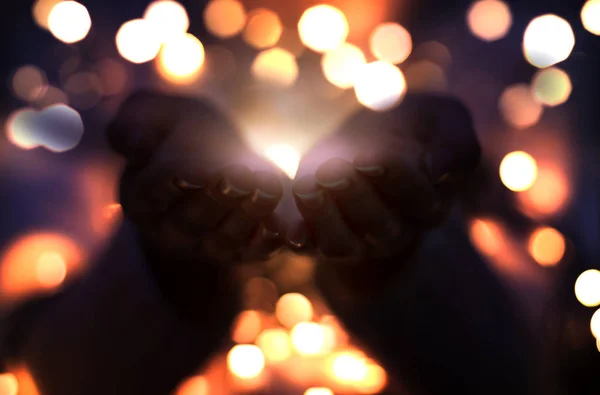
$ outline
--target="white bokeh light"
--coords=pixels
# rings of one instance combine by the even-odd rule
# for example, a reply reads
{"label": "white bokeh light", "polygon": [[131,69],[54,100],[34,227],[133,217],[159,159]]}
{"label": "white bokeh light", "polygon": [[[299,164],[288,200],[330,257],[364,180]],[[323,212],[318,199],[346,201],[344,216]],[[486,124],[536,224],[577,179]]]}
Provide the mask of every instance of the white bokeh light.
{"label": "white bokeh light", "polygon": [[354,85],[356,97],[360,103],[366,107],[375,111],[384,111],[395,107],[402,99],[406,92],[406,80],[401,70],[392,64],[381,61],[376,61],[365,65],[360,69]]}
{"label": "white bokeh light", "polygon": [[155,29],[153,24],[143,19],[135,19],[124,23],[117,32],[116,37],[116,46],[121,56],[125,59],[133,63],[138,64],[149,62],[157,56],[161,47],[161,41],[160,37]]}
{"label": "white bokeh light", "polygon": [[92,23],[90,15],[86,7],[78,2],[72,1],[63,1],[55,5],[52,9],[48,17],[48,26],[51,33],[59,40],[65,43],[70,44],[75,43],[84,39],[90,31]]}
{"label": "white bokeh light", "polygon": [[529,63],[539,68],[543,68],[551,66],[567,59],[573,50],[575,43],[575,37],[572,29],[569,23],[564,19],[556,15],[550,14],[535,18],[530,22],[525,31],[523,41],[523,49],[525,57]]}

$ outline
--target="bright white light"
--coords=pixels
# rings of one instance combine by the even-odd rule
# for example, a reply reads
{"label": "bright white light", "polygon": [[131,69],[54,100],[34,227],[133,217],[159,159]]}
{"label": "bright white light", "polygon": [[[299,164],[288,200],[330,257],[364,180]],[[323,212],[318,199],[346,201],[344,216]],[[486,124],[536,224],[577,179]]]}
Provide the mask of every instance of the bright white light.
{"label": "bright white light", "polygon": [[279,167],[290,179],[295,179],[301,158],[300,153],[293,146],[286,144],[277,144],[269,147],[265,152],[265,157]]}
{"label": "bright white light", "polygon": [[168,41],[174,37],[187,32],[189,25],[189,18],[185,8],[178,2],[170,0],[153,1],[147,8],[144,14],[144,19],[151,23],[159,34],[162,42]]}
{"label": "bright white light", "polygon": [[397,67],[389,63],[381,61],[377,61],[365,65],[361,68],[355,81],[354,87],[356,96],[359,102],[368,108],[377,111],[385,111],[397,105],[405,95],[406,91],[406,80],[401,70]]}
{"label": "bright white light", "polygon": [[158,54],[161,47],[161,40],[153,24],[144,19],[136,19],[124,23],[118,31],[116,37],[116,45],[119,52],[123,58],[133,63],[138,64],[144,63],[153,60]]}
{"label": "bright white light", "polygon": [[87,35],[90,30],[92,24],[90,14],[85,6],[75,1],[65,1],[56,4],[52,9],[48,17],[48,24],[50,32],[59,40],[65,43],[70,44],[83,40]]}
{"label": "bright white light", "polygon": [[569,23],[564,19],[552,14],[548,14],[536,18],[532,20],[526,29],[523,40],[523,48],[524,54],[528,62],[539,68],[543,68],[551,66],[567,59],[573,50],[575,43],[575,39],[573,31]]}
{"label": "bright white light", "polygon": [[577,278],[575,285],[575,294],[579,302],[586,307],[594,307],[600,305],[600,271],[593,269],[585,271]]}

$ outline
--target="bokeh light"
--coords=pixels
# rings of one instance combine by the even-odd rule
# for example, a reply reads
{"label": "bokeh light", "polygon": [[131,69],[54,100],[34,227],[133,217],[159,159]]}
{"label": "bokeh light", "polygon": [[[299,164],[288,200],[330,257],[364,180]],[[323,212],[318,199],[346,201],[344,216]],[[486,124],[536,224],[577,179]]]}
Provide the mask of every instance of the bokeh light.
{"label": "bokeh light", "polygon": [[343,12],[333,6],[325,4],[321,4],[310,8],[305,11],[299,20],[298,27],[300,38],[305,45],[314,51],[322,53],[335,49],[345,42],[348,35],[349,29],[347,20]]}
{"label": "bokeh light", "polygon": [[583,25],[587,31],[591,33],[596,35],[600,35],[600,0],[588,0],[584,5],[581,12],[581,18]]}
{"label": "bokeh light", "polygon": [[244,311],[239,314],[233,327],[232,339],[237,343],[252,343],[256,338],[260,332],[261,328],[261,317],[259,312],[251,310]]}
{"label": "bokeh light", "polygon": [[71,99],[71,104],[76,108],[84,110],[93,108],[100,102],[104,93],[103,90],[102,83],[96,74],[89,72],[80,72],[70,75],[64,85],[65,92],[66,91]]}
{"label": "bokeh light", "polygon": [[30,108],[25,108],[13,112],[8,118],[5,125],[5,132],[8,140],[17,147],[28,150],[39,146],[32,125],[33,119],[36,115],[36,111]]}
{"label": "bokeh light", "polygon": [[600,271],[593,269],[589,269],[580,274],[575,283],[575,293],[576,297],[581,304],[587,307],[594,307],[600,305]]}
{"label": "bokeh light", "polygon": [[159,56],[158,69],[160,74],[164,79],[174,83],[188,83],[198,76],[204,63],[205,57],[204,47],[200,40],[191,34],[187,33],[175,37],[165,42]]}
{"label": "bokeh light", "polygon": [[36,0],[33,6],[32,10],[34,21],[41,27],[48,30],[48,18],[51,12],[55,5],[65,0]]}
{"label": "bokeh light", "polygon": [[565,254],[566,244],[564,236],[560,232],[555,229],[547,227],[543,227],[534,231],[530,237],[529,242],[529,253],[538,264],[545,267],[554,266],[558,264]]}
{"label": "bokeh light", "polygon": [[554,67],[541,70],[537,72],[532,81],[532,90],[536,99],[543,104],[552,107],[560,105],[566,102],[569,98],[572,92],[572,84],[569,76],[565,71]]}
{"label": "bokeh light", "polygon": [[367,375],[368,369],[364,356],[360,353],[355,351],[343,351],[332,355],[331,358],[331,367],[333,375],[337,381],[343,384],[354,384],[364,381]]}
{"label": "bokeh light", "polygon": [[126,89],[128,85],[129,77],[127,70],[123,64],[115,59],[106,58],[99,61],[96,65],[97,73],[101,83],[103,93],[108,96],[117,95],[123,93]]}
{"label": "bokeh light", "polygon": [[444,69],[440,65],[428,60],[422,60],[410,64],[404,71],[407,87],[407,91],[412,92],[442,92],[446,91],[448,87],[448,83]]}
{"label": "bokeh light", "polygon": [[246,24],[246,13],[243,4],[236,0],[211,0],[207,5],[204,11],[204,23],[207,30],[215,36],[223,39],[232,37],[240,33]]}
{"label": "bokeh light", "polygon": [[298,76],[298,66],[294,55],[284,49],[278,48],[272,48],[261,52],[256,56],[251,67],[251,72],[257,80],[278,86],[284,87],[288,87],[294,84]]}
{"label": "bokeh light", "polygon": [[365,65],[361,68],[355,81],[355,93],[359,103],[372,110],[377,111],[384,111],[395,107],[402,99],[406,92],[406,80],[401,70],[397,67],[389,63],[381,61],[376,61]]}
{"label": "bokeh light", "polygon": [[253,47],[258,49],[262,49],[274,46],[279,40],[283,31],[283,27],[280,18],[274,11],[264,8],[259,8],[251,12],[248,17],[248,21],[242,35],[244,41]]}
{"label": "bokeh light", "polygon": [[149,4],[145,11],[143,18],[155,27],[152,28],[157,32],[160,37],[161,42],[165,42],[172,39],[177,36],[186,33],[189,27],[189,17],[183,5],[176,1],[170,0],[159,0]]}
{"label": "bokeh light", "polygon": [[59,40],[65,43],[70,44],[75,43],[84,39],[90,31],[92,23],[90,15],[86,7],[78,2],[72,1],[64,1],[56,4],[52,9],[48,17],[48,26],[51,33]]}
{"label": "bokeh light", "polygon": [[55,288],[62,284],[66,277],[67,273],[67,269],[65,260],[61,254],[57,252],[45,252],[38,259],[36,267],[36,275],[39,283],[43,286],[50,289]]}
{"label": "bokeh light", "polygon": [[525,57],[529,63],[539,68],[543,68],[551,66],[567,59],[573,50],[575,43],[575,39],[573,31],[569,23],[561,17],[552,14],[548,14],[535,18],[530,22],[525,31],[523,41],[523,49]]}
{"label": "bokeh light", "polygon": [[307,389],[304,393],[304,395],[334,395],[334,393],[331,389],[324,387],[314,387]]}
{"label": "bokeh light", "polygon": [[144,19],[135,19],[126,22],[121,26],[116,35],[116,44],[119,54],[125,59],[135,64],[139,64],[151,61],[158,55],[161,47],[161,39],[153,24]]}
{"label": "bokeh light", "polygon": [[500,177],[504,185],[509,189],[516,192],[522,192],[530,189],[536,180],[538,172],[537,162],[532,156],[525,152],[521,151],[516,151],[510,153],[505,156],[500,165]]}
{"label": "bokeh light", "polygon": [[281,296],[278,302],[277,300],[275,313],[277,318],[282,325],[288,328],[293,328],[297,323],[309,321],[313,318],[313,308],[311,302],[304,295],[297,293],[289,293]]}
{"label": "bokeh light", "polygon": [[468,10],[467,19],[468,26],[473,35],[485,41],[489,42],[498,40],[506,36],[512,24],[512,15],[509,7],[504,1],[496,0],[482,0],[474,2]]}
{"label": "bokeh light", "polygon": [[410,34],[404,27],[397,23],[388,22],[378,25],[374,30],[370,37],[370,49],[374,56],[379,60],[394,64],[399,64],[403,62],[410,56],[413,47],[412,42],[412,38]]}
{"label": "bokeh light", "polygon": [[381,392],[386,387],[387,383],[387,375],[384,369],[380,366],[374,363],[367,364],[367,369],[366,374],[363,380],[356,384],[357,389],[359,393],[364,394],[377,394]]}
{"label": "bokeh light", "polygon": [[43,95],[36,103],[38,108],[45,108],[53,105],[60,104],[70,104],[67,95],[60,89],[56,87],[52,86],[48,86]]}
{"label": "bokeh light", "polygon": [[19,391],[18,381],[15,376],[11,373],[0,374],[0,395],[18,395]]}
{"label": "bokeh light", "polygon": [[178,387],[175,392],[175,395],[209,395],[209,382],[205,377],[201,376],[194,376],[187,379],[180,385]]}
{"label": "bokeh light", "polygon": [[324,75],[328,81],[339,88],[345,89],[352,88],[360,70],[366,63],[366,59],[364,54],[361,49],[354,45],[348,43],[344,43],[339,47],[326,53],[322,58],[321,64]]}
{"label": "bokeh light", "polygon": [[539,122],[543,113],[543,105],[537,101],[530,87],[526,84],[516,84],[508,87],[503,91],[499,101],[499,108],[506,122],[518,129],[524,129],[533,126]]}
{"label": "bokeh light", "polygon": [[569,178],[562,169],[553,166],[541,165],[538,170],[538,175],[536,181],[530,189],[518,195],[519,202],[523,210],[526,214],[535,218],[541,218],[558,214],[566,207],[570,200],[571,192]]}
{"label": "bokeh light", "polygon": [[301,322],[294,326],[290,335],[292,344],[297,352],[302,355],[309,356],[319,355],[324,351],[325,341],[325,331],[318,323],[310,322]]}
{"label": "bokeh light", "polygon": [[36,142],[42,146],[53,152],[60,153],[73,149],[78,145],[82,138],[84,131],[84,125],[80,114],[72,108],[63,104],[58,104],[47,108],[35,116],[33,126],[36,138]]}
{"label": "bokeh light", "polygon": [[29,65],[19,68],[12,77],[12,86],[13,92],[17,98],[28,102],[32,102],[37,100],[44,95],[48,87],[45,73],[37,67]]}
{"label": "bokeh light", "polygon": [[291,342],[287,331],[281,328],[265,329],[258,337],[256,341],[257,346],[262,350],[267,361],[276,363],[287,360],[292,354]]}
{"label": "bokeh light", "polygon": [[471,241],[478,251],[487,256],[494,256],[502,251],[504,244],[504,239],[502,230],[498,224],[491,220],[487,219],[476,219],[471,222],[469,232]]}
{"label": "bokeh light", "polygon": [[591,319],[590,322],[590,328],[592,333],[596,338],[600,338],[600,309],[593,314]]}
{"label": "bokeh light", "polygon": [[417,59],[423,60],[427,60],[433,62],[441,67],[445,69],[451,65],[452,61],[452,56],[448,47],[441,43],[437,41],[430,41],[422,43],[416,46],[413,53],[413,57]]}
{"label": "bokeh light", "polygon": [[227,364],[231,373],[236,376],[243,379],[251,379],[256,377],[261,374],[265,366],[265,359],[260,348],[254,345],[235,345],[230,351],[227,356]]}
{"label": "bokeh light", "polygon": [[264,154],[265,157],[280,168],[290,179],[294,179],[298,170],[301,158],[299,151],[289,144],[274,144],[267,148]]}

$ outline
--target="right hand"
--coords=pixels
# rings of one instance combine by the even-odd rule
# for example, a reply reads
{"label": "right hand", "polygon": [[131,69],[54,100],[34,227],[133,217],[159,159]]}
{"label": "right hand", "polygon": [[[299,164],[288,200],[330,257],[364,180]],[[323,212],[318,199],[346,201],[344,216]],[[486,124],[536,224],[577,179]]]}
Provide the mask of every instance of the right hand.
{"label": "right hand", "polygon": [[282,196],[282,187],[279,174],[274,171],[253,171],[236,161],[250,156],[234,126],[226,117],[203,102],[187,98],[171,97],[156,93],[139,92],[127,99],[108,131],[110,145],[128,160],[121,180],[120,197],[125,217],[136,225],[145,252],[163,257],[171,261],[230,264],[246,260],[262,260],[282,245],[280,224],[272,213]]}

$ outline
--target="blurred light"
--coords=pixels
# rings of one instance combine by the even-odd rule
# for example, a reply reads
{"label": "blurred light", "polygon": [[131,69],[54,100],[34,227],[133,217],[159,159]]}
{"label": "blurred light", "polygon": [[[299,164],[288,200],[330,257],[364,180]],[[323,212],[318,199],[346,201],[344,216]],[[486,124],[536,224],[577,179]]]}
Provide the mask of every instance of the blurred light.
{"label": "blurred light", "polygon": [[259,8],[250,13],[247,24],[243,32],[243,39],[250,45],[257,49],[261,49],[274,46],[279,40],[283,31],[283,27],[278,15],[274,11],[264,8]]}
{"label": "blurred light", "polygon": [[590,321],[590,328],[592,333],[596,338],[600,337],[600,309],[593,314],[593,315]]}
{"label": "blurred light", "polygon": [[165,42],[187,32],[189,25],[189,17],[183,5],[176,1],[168,0],[159,0],[149,4],[145,11],[143,18],[155,27],[152,28],[158,33],[161,42]]}
{"label": "blurred light", "polygon": [[400,24],[388,22],[389,23],[383,23],[377,26],[370,37],[370,49],[374,56],[379,60],[394,64],[399,64],[405,61],[410,55],[412,51],[412,38],[409,32]]}
{"label": "blurred light", "polygon": [[344,43],[339,47],[326,53],[322,58],[322,70],[327,80],[334,85],[340,88],[345,89],[353,87],[355,81],[362,66],[366,65],[366,59],[364,54],[360,48],[348,43]]}
{"label": "blurred light", "polygon": [[328,351],[336,347],[347,345],[349,337],[345,330],[342,326],[339,321],[335,316],[329,315],[325,315],[321,318],[320,323],[325,331],[325,347]]}
{"label": "blurred light", "polygon": [[50,32],[59,40],[65,43],[70,44],[83,40],[90,31],[92,22],[87,8],[83,5],[74,1],[64,1],[55,5],[52,9],[48,17],[48,24]]}
{"label": "blurred light", "polygon": [[413,53],[413,57],[420,59],[429,60],[435,63],[443,68],[447,68],[452,63],[452,57],[450,52],[448,48],[443,44],[439,42],[435,41],[428,41],[417,46]]}
{"label": "blurred light", "polygon": [[437,64],[427,60],[422,60],[411,64],[406,68],[404,72],[408,91],[413,92],[442,92],[447,90],[448,84],[444,70]]}
{"label": "blurred light", "polygon": [[66,262],[60,253],[54,252],[45,252],[39,258],[36,267],[36,275],[39,282],[42,286],[50,289],[55,288],[62,284],[66,277],[67,273]]}
{"label": "blurred light", "polygon": [[331,389],[323,387],[314,387],[307,389],[304,393],[304,395],[334,395],[334,393]]}
{"label": "blurred light", "polygon": [[549,68],[547,69],[539,70],[534,77],[532,83],[532,88],[535,98],[542,104],[553,107],[565,103],[569,98],[572,92],[572,84],[568,74],[563,70],[556,68]]}
{"label": "blurred light", "polygon": [[498,40],[506,36],[512,24],[512,15],[509,7],[505,2],[498,0],[482,0],[480,1],[475,1],[471,6],[468,12],[467,19],[468,26],[472,33],[474,35],[482,40],[490,42]]}
{"label": "blurred light", "polygon": [[541,118],[543,111],[543,107],[535,98],[529,86],[525,84],[517,84],[507,87],[503,92],[499,101],[499,108],[505,120],[514,127],[520,129],[524,129],[532,126],[538,123]]}
{"label": "blurred light", "polygon": [[241,2],[234,0],[211,0],[206,7],[204,11],[204,23],[207,30],[213,35],[223,39],[232,37],[240,33],[246,24],[246,13]]}
{"label": "blurred light", "polygon": [[280,168],[292,181],[295,177],[300,163],[301,157],[300,152],[290,145],[286,144],[276,144],[267,148],[265,152],[265,157]]}
{"label": "blurred light", "polygon": [[104,207],[103,212],[103,217],[108,220],[113,220],[117,217],[121,216],[122,214],[122,208],[121,204],[117,203],[113,203]]}
{"label": "blurred light", "polygon": [[36,0],[33,6],[32,10],[34,19],[37,24],[44,29],[48,29],[48,18],[51,12],[55,5],[65,0]]}
{"label": "blurred light", "polygon": [[176,390],[175,395],[209,395],[209,385],[208,381],[205,377],[201,376],[195,376],[185,380]]}
{"label": "blurred light", "polygon": [[124,92],[128,83],[129,77],[126,68],[119,61],[112,59],[104,59],[99,61],[96,66],[101,83],[103,92],[106,95],[117,95]]}
{"label": "blurred light", "polygon": [[277,301],[275,313],[277,318],[282,325],[288,328],[293,328],[297,323],[309,321],[313,318],[313,308],[311,302],[304,295],[297,293],[289,293],[281,296],[279,300]]}
{"label": "blurred light", "polygon": [[298,24],[298,29],[301,41],[309,48],[317,52],[322,53],[335,49],[345,42],[348,35],[349,29],[348,23],[344,14],[338,9],[330,5],[324,4],[320,4],[306,10],[301,17]]}
{"label": "blurred light", "polygon": [[27,107],[26,109],[21,109],[16,111],[11,114],[6,122],[6,127],[5,132],[8,140],[13,144],[22,149],[31,149],[39,146],[37,139],[33,130],[33,119],[36,115],[36,111]]}
{"label": "blurred light", "polygon": [[582,274],[580,274],[575,283],[575,293],[576,297],[581,304],[587,307],[594,307],[600,305],[600,271],[593,269],[584,271]]}
{"label": "blurred light", "polygon": [[81,110],[91,109],[101,101],[103,93],[102,84],[99,78],[96,74],[88,72],[81,72],[72,75],[68,78],[64,86],[65,91],[69,94],[73,106]]}
{"label": "blurred light", "polygon": [[261,315],[256,311],[251,310],[247,311],[244,311],[239,314],[234,325],[232,339],[237,343],[252,343],[256,338],[260,332],[261,328]]}
{"label": "blurred light", "polygon": [[354,86],[356,96],[359,102],[366,107],[372,110],[379,111],[384,111],[396,106],[402,99],[406,92],[406,80],[401,70],[392,64],[381,61],[376,61],[365,65],[360,70]]}
{"label": "blurred light", "polygon": [[299,354],[309,356],[319,355],[323,352],[325,344],[325,333],[321,325],[313,322],[300,322],[291,330],[291,340],[292,344]]}
{"label": "blurred light", "polygon": [[124,23],[117,32],[116,37],[116,44],[118,51],[123,58],[133,63],[138,64],[144,63],[153,60],[158,54],[161,47],[161,39],[153,24],[143,19],[135,19]]}
{"label": "blurred light", "polygon": [[176,83],[186,83],[196,78],[200,72],[205,60],[205,53],[203,45],[193,34],[186,33],[170,40],[166,42],[160,52],[158,69],[161,76],[168,81]]}
{"label": "blurred light", "polygon": [[470,237],[473,244],[480,252],[487,256],[494,256],[501,252],[504,244],[503,241],[503,237],[501,229],[498,225],[490,220],[476,219],[471,222],[470,227]]}
{"label": "blurred light", "polygon": [[47,108],[38,114],[35,119],[35,133],[38,143],[51,151],[59,153],[67,151],[76,147],[81,140],[84,132],[84,125],[80,115],[76,110],[66,105],[59,104]]}
{"label": "blurred light", "polygon": [[537,163],[533,157],[527,153],[522,151],[517,151],[509,153],[505,156],[500,165],[500,177],[504,185],[509,189],[516,192],[522,192],[530,189],[536,180],[538,171],[537,167]]}
{"label": "blurred light", "polygon": [[378,394],[384,389],[387,384],[387,375],[384,369],[380,366],[376,364],[372,363],[367,365],[367,370],[365,378],[357,384],[357,389],[359,393],[364,394]]}
{"label": "blurred light", "polygon": [[292,352],[291,347],[290,339],[287,331],[281,328],[265,329],[258,337],[256,343],[258,347],[262,350],[267,361],[272,362],[281,362],[286,360],[290,357]]}
{"label": "blurred light", "polygon": [[351,351],[345,351],[332,355],[332,371],[336,380],[343,384],[350,384],[359,383],[365,380],[368,372],[368,368],[363,355],[357,352]]}
{"label": "blurred light", "polygon": [[306,48],[302,42],[299,36],[299,32],[295,29],[288,28],[284,27],[282,34],[278,43],[278,47],[286,50],[291,53],[297,58],[305,52]]}
{"label": "blurred light", "polygon": [[38,107],[43,108],[58,104],[68,104],[69,102],[67,95],[60,89],[53,86],[48,86],[43,96],[38,100],[37,105]]}
{"label": "blurred light", "polygon": [[16,369],[11,369],[18,383],[18,395],[42,395],[39,390],[28,368],[22,365],[15,368]]}
{"label": "blurred light", "polygon": [[272,311],[278,299],[278,290],[274,283],[269,279],[262,277],[254,277],[245,284],[243,291],[243,301],[247,309],[261,309],[265,311]]}
{"label": "blurred light", "polygon": [[14,94],[20,99],[29,102],[35,101],[42,97],[47,89],[47,79],[45,73],[40,69],[34,66],[23,66],[16,71],[12,79],[12,86]]}
{"label": "blurred light", "polygon": [[252,65],[251,70],[254,77],[261,81],[284,87],[290,86],[294,84],[298,76],[298,66],[295,57],[289,52],[280,48],[272,48],[267,50],[260,52],[255,59]]}
{"label": "blurred light", "polygon": [[251,379],[256,377],[263,371],[265,364],[265,360],[261,350],[256,345],[236,345],[229,351],[227,358],[227,364],[231,373],[240,378],[245,379]]}
{"label": "blurred light", "polygon": [[11,373],[7,373],[3,374],[0,374],[0,395],[18,395],[19,391],[18,381],[15,376]]}
{"label": "blurred light", "polygon": [[600,353],[600,338],[598,339],[597,340],[597,348]]}
{"label": "blurred light", "polygon": [[600,0],[588,0],[584,5],[581,12],[581,17],[584,28],[591,33],[596,35],[600,35]]}
{"label": "blurred light", "polygon": [[523,48],[524,54],[528,62],[539,68],[543,68],[551,66],[567,59],[573,50],[575,43],[575,39],[573,31],[569,23],[564,19],[552,14],[549,14],[534,18],[526,28],[523,40]]}
{"label": "blurred light", "polygon": [[530,189],[518,195],[519,201],[526,214],[535,217],[542,217],[557,214],[565,207],[570,198],[570,192],[569,183],[566,175],[559,170],[554,168],[540,166],[538,170],[538,175],[536,181]]}
{"label": "blurred light", "polygon": [[548,267],[557,265],[564,256],[566,245],[565,240],[562,234],[553,228],[546,227],[537,230],[530,236],[529,245],[529,251],[532,257],[542,266]]}

